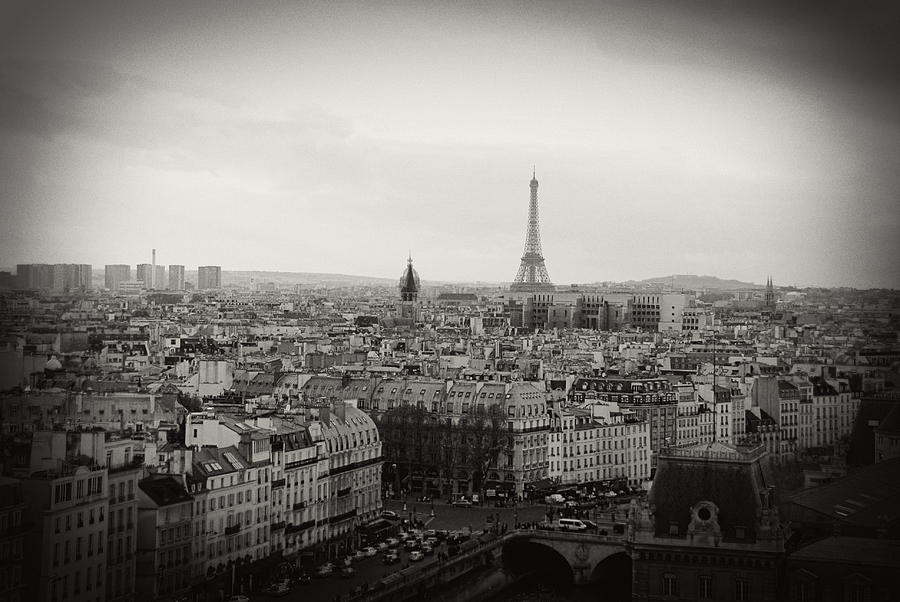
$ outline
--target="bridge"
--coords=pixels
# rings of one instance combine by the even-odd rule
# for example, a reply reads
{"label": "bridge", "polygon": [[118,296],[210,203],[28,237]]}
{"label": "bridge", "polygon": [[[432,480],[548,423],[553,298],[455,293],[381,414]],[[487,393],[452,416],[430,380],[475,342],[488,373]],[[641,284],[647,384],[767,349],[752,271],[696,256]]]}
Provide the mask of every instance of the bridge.
{"label": "bridge", "polygon": [[[603,571],[604,563],[616,555],[627,554],[624,535],[602,535],[580,532],[554,531],[535,529],[533,530],[518,530],[505,534],[502,546],[502,565],[507,570],[515,571],[528,570],[533,562],[529,559],[542,548],[551,550],[564,559],[572,573],[573,582],[577,585],[583,585],[596,580]],[[545,558],[548,554],[539,554]]]}
{"label": "bridge", "polygon": [[[621,577],[624,570],[630,583],[630,561],[624,536],[537,529],[514,529],[502,534],[482,534],[462,544],[460,554],[441,562],[415,566],[394,573],[374,584],[368,590],[356,593],[348,599],[354,602],[374,602],[380,600],[396,600],[427,599],[432,601],[476,599],[495,592],[515,582],[520,576],[550,568],[564,578],[569,576],[574,584],[582,585],[614,576]],[[473,580],[466,577],[477,573],[479,577]]]}

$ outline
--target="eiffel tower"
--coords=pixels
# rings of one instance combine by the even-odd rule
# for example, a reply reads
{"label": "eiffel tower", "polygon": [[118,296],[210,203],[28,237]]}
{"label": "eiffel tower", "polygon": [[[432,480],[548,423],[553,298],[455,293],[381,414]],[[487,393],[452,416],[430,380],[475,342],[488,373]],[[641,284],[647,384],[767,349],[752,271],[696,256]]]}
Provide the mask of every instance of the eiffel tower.
{"label": "eiffel tower", "polygon": [[517,273],[513,283],[509,289],[513,292],[526,292],[547,293],[555,291],[555,286],[551,283],[542,254],[539,225],[537,191],[538,187],[538,182],[533,171],[533,177],[530,183],[531,194],[530,198],[528,220],[524,253]]}

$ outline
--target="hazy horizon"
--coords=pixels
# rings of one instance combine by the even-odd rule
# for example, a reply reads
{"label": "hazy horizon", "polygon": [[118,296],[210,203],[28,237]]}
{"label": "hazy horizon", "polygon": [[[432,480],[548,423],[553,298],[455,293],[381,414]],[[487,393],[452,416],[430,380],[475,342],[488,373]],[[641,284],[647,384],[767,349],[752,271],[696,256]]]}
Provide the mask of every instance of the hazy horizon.
{"label": "hazy horizon", "polygon": [[777,285],[900,288],[898,192],[900,185],[900,50],[897,13],[892,3],[804,2],[497,3],[423,6],[413,2],[343,3],[89,2],[0,2],[0,264],[38,263],[145,264],[156,247],[158,264],[221,265],[224,270],[303,272],[399,278],[409,252],[422,279],[446,282],[510,282],[523,250],[532,165],[538,172],[543,253],[555,284],[649,279],[668,274],[704,275],[756,283],[771,275]]}

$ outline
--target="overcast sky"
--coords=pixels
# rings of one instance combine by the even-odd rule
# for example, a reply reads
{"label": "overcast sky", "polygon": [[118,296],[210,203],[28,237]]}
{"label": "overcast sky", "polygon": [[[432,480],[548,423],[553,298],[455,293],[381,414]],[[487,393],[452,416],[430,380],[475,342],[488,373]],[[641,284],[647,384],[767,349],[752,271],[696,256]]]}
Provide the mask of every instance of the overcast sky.
{"label": "overcast sky", "polygon": [[900,287],[900,194],[900,34],[896,11],[860,2],[693,2],[475,3],[117,2],[0,3],[0,267],[32,262],[147,263],[155,246],[159,264],[218,264],[227,269],[324,272],[399,277],[409,251],[423,280],[512,281],[523,251],[532,165],[537,168],[543,249],[549,274],[556,284],[642,279],[676,273],[711,275],[760,283],[771,273],[776,284]]}

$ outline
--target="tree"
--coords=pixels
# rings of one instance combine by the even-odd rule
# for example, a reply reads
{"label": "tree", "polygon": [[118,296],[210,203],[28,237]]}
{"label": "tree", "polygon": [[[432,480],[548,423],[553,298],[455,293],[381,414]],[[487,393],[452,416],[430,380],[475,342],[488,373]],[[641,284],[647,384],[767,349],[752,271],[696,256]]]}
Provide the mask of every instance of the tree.
{"label": "tree", "polygon": [[455,424],[451,418],[440,418],[428,412],[422,407],[404,405],[387,411],[377,420],[384,447],[385,467],[395,464],[406,471],[405,476],[420,475],[423,483],[427,483],[428,472],[435,472],[440,480],[440,495],[445,495],[444,482],[446,478],[454,478],[459,470],[464,470],[471,479],[471,490],[480,492],[484,487],[485,478],[489,468],[496,465],[500,453],[509,448],[509,440],[503,429],[504,422],[501,408],[493,405],[487,409],[477,407],[471,412],[463,415]]}

